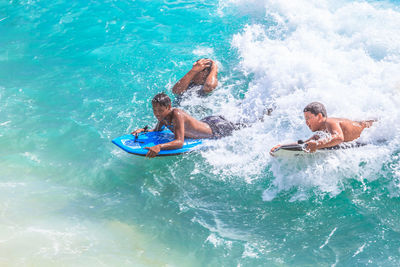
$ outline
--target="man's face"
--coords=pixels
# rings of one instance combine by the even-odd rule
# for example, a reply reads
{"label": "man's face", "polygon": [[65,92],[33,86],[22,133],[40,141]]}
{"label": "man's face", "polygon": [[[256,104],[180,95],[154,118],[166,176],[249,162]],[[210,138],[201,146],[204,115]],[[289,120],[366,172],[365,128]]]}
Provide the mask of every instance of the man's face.
{"label": "man's face", "polygon": [[167,107],[157,104],[154,104],[153,107],[153,112],[158,121],[162,121],[168,114],[171,108],[171,106]]}
{"label": "man's face", "polygon": [[322,114],[315,115],[308,111],[306,112],[304,112],[304,117],[307,125],[310,129],[313,132],[318,130],[321,124],[321,122],[323,118]]}

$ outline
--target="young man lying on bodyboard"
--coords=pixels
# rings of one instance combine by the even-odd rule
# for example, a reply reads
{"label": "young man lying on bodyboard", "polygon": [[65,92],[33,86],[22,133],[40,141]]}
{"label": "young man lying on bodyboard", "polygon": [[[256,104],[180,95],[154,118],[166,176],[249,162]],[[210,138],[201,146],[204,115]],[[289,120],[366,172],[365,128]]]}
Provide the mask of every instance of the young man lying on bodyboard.
{"label": "young man lying on bodyboard", "polygon": [[[312,132],[317,132],[316,134],[304,142],[300,140],[297,144],[304,144],[305,152],[314,152],[319,149],[334,147],[342,143],[353,141],[360,137],[363,130],[370,127],[376,120],[358,121],[354,121],[343,118],[328,118],[324,105],[318,102],[312,102],[305,107],[303,111],[306,123]],[[274,152],[284,145],[276,145],[270,150],[270,154],[274,157]],[[290,146],[295,144],[286,144]]]}
{"label": "young man lying on bodyboard", "polygon": [[[233,131],[238,129],[245,125],[238,123],[233,123],[220,116],[209,116],[199,120],[194,118],[181,109],[177,108],[172,108],[171,103],[171,99],[164,93],[158,93],[152,100],[152,104],[153,112],[158,121],[156,127],[152,130],[147,131],[161,131],[164,125],[174,133],[174,140],[166,143],[160,144],[150,147],[145,147],[149,150],[145,157],[153,158],[162,150],[171,150],[180,148],[183,146],[185,138],[203,139],[206,138],[216,139],[231,135]],[[145,131],[144,127],[131,133],[135,135]]]}

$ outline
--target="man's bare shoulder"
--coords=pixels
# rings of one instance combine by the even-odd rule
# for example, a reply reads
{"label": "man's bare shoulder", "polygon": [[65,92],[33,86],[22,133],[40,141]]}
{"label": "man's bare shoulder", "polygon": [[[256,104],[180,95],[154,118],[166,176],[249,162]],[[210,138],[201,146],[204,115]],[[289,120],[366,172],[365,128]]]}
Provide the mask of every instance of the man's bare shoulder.
{"label": "man's bare shoulder", "polygon": [[178,108],[173,108],[172,112],[171,112],[173,117],[181,117],[185,115],[187,113],[183,110]]}
{"label": "man's bare shoulder", "polygon": [[344,118],[327,118],[325,124],[328,131],[328,132],[332,132],[332,133],[341,129],[342,131],[346,129],[349,129],[355,126],[355,122],[351,120]]}
{"label": "man's bare shoulder", "polygon": [[173,108],[172,111],[174,114],[178,112],[183,112],[183,110],[179,108]]}
{"label": "man's bare shoulder", "polygon": [[174,108],[172,111],[172,117],[176,119],[181,119],[186,120],[191,117],[187,112],[179,108]]}
{"label": "man's bare shoulder", "polygon": [[335,125],[334,124],[338,125],[342,128],[346,128],[348,129],[350,127],[359,127],[361,126],[361,122],[357,121],[354,121],[346,118],[328,118],[327,120],[327,124],[331,125]]}
{"label": "man's bare shoulder", "polygon": [[325,123],[328,125],[340,124],[342,122],[348,119],[339,118],[335,118],[329,117],[331,118],[327,118]]}
{"label": "man's bare shoulder", "polygon": [[337,118],[329,117],[331,118],[327,118],[326,123],[334,124],[341,123],[353,123],[355,122],[351,120],[346,118]]}

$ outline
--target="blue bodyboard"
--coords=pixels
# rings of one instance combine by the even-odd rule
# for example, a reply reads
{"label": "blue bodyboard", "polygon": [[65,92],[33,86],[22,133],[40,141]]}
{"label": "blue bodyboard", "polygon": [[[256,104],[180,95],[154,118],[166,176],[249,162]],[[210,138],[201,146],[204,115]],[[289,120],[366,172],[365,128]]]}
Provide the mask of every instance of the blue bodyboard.
{"label": "blue bodyboard", "polygon": [[[119,147],[125,151],[129,153],[141,156],[146,156],[148,149],[145,149],[145,147],[149,147],[173,141],[174,139],[174,135],[171,131],[167,130],[152,132],[140,133],[137,137],[133,135],[126,135],[113,139],[112,142]],[[202,139],[195,139],[185,138],[184,144],[182,148],[170,150],[161,150],[157,156],[169,156],[192,152],[202,147],[203,141]]]}

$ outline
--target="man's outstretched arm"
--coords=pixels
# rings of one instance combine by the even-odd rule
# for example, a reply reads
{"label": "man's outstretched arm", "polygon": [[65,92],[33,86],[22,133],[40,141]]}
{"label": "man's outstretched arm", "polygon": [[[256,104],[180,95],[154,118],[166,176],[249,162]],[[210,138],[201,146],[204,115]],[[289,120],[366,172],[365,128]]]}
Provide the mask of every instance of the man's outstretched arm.
{"label": "man's outstretched arm", "polygon": [[327,130],[329,134],[329,136],[324,138],[321,138],[317,140],[311,140],[306,142],[307,147],[305,148],[310,152],[314,152],[318,149],[336,146],[344,141],[344,135],[339,123],[333,123],[327,125]]}

